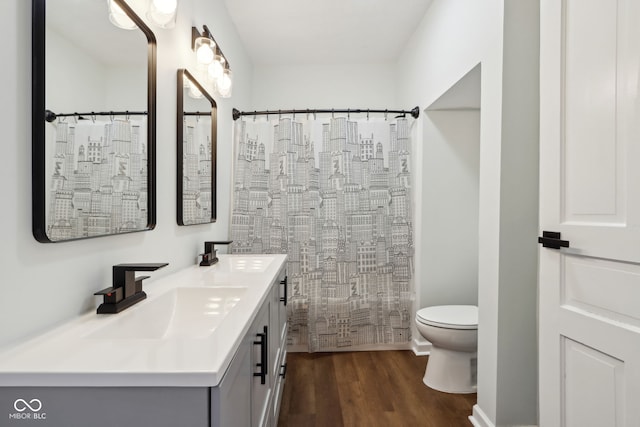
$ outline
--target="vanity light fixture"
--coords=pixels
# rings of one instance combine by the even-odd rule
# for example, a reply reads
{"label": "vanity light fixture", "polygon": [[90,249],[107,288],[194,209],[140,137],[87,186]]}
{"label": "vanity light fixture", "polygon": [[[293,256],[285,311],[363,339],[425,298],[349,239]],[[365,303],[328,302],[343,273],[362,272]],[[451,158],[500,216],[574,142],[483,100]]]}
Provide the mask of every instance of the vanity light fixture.
{"label": "vanity light fixture", "polygon": [[217,86],[217,90],[223,98],[231,98],[233,80],[232,75],[231,69],[225,66],[222,76],[218,81]]}
{"label": "vanity light fixture", "polygon": [[109,19],[112,24],[119,28],[127,30],[133,30],[138,28],[136,24],[131,19],[118,3],[114,0],[108,0]]}
{"label": "vanity light fixture", "polygon": [[196,55],[198,63],[206,65],[211,63],[214,58],[214,54],[215,44],[212,40],[207,37],[200,37],[196,39],[195,46]]}
{"label": "vanity light fixture", "polygon": [[[169,29],[175,27],[176,18],[177,14],[178,0],[148,0],[146,13],[146,17],[154,24],[160,28]],[[132,30],[137,28],[136,24],[131,20],[127,14],[116,0],[108,0],[109,18],[112,24],[121,29]]]}
{"label": "vanity light fixture", "polygon": [[194,27],[192,27],[192,48],[196,54],[197,63],[207,67],[206,72],[208,79],[213,85],[216,91],[224,98],[230,98],[232,90],[233,78],[229,63],[206,25],[204,25],[202,34]]}
{"label": "vanity light fixture", "polygon": [[149,0],[148,4],[147,17],[158,26],[165,29],[169,29],[175,27],[177,12],[178,0]]}
{"label": "vanity light fixture", "polygon": [[223,75],[226,61],[224,57],[221,54],[218,48],[216,46],[216,51],[213,60],[208,67],[208,74],[209,78],[213,83],[217,85]]}
{"label": "vanity light fixture", "polygon": [[208,28],[204,25],[204,30],[202,34],[199,33],[195,27],[192,27],[192,47],[196,54],[196,57],[198,64],[207,65],[213,61],[215,55],[216,43],[210,35]]}

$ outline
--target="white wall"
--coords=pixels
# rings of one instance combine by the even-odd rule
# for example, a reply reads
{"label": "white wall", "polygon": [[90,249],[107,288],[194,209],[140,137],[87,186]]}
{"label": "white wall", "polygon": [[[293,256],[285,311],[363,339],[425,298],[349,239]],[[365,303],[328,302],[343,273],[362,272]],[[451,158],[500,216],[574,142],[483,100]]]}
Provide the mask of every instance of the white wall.
{"label": "white wall", "polygon": [[505,2],[504,15],[504,49],[501,164],[500,257],[498,344],[497,353],[497,425],[535,424],[537,418],[537,366],[538,362],[537,323],[538,222],[539,141],[539,0],[510,0]]}
{"label": "white wall", "polygon": [[[114,46],[102,41],[94,51],[88,51],[70,39],[70,35],[60,33],[47,25],[46,38],[46,59],[47,69],[45,85],[47,89],[46,108],[58,113],[66,112],[117,111],[146,111],[147,91],[147,47],[144,35],[131,33],[128,41],[130,50],[138,53],[137,61],[128,60],[127,63],[114,64],[102,60],[101,54],[114,49],[123,49],[122,45]],[[113,32],[123,31],[113,26]]]}
{"label": "white wall", "polygon": [[[222,0],[181,0],[177,26],[172,30],[163,30],[152,27],[158,41],[157,138],[157,226],[155,230],[131,234],[52,244],[37,243],[31,233],[31,58],[31,2],[23,0],[0,1],[0,15],[7,21],[0,29],[0,37],[3,41],[0,51],[5,66],[0,68],[0,80],[4,82],[0,113],[3,124],[3,153],[4,165],[0,172],[3,185],[3,208],[0,212],[0,234],[2,238],[0,290],[4,307],[0,312],[0,346],[39,332],[96,307],[98,300],[91,294],[111,284],[111,265],[124,262],[170,262],[169,266],[152,274],[152,278],[146,281],[146,290],[153,292],[153,279],[195,263],[204,240],[228,238],[229,213],[227,208],[230,204],[231,107],[246,108],[250,101],[252,66],[228,16]],[[233,97],[229,100],[218,99],[218,207],[218,223],[180,228],[176,223],[176,71],[182,67],[196,69],[190,47],[192,25],[200,26],[207,24],[223,48],[234,70],[235,84]]]}
{"label": "white wall", "polygon": [[[482,67],[481,84],[481,129],[479,217],[478,303],[479,307],[478,391],[478,404],[491,420],[496,420],[497,337],[498,263],[499,206],[501,96],[502,90],[502,0],[461,0],[453,2],[436,0],[431,6],[403,53],[398,64],[399,87],[398,92],[400,101],[418,98],[419,106],[429,106],[479,63]],[[416,281],[422,284],[426,273],[417,262]],[[416,259],[423,259],[426,242],[416,246]],[[420,236],[429,232],[420,230]],[[423,222],[423,228],[429,226]]]}
{"label": "white wall", "polygon": [[[48,89],[46,99],[46,108],[58,113],[75,112],[102,111],[106,106],[106,99],[107,92],[104,82],[106,77],[105,66],[88,55],[84,51],[57,32],[47,27],[46,36],[47,44],[46,63],[57,65],[48,67],[45,84]],[[68,96],[71,89],[75,96]]]}
{"label": "white wall", "polygon": [[[537,223],[537,78],[538,63],[537,44],[537,0],[461,0],[457,1],[435,0],[401,57],[398,66],[398,102],[417,102],[422,106],[429,106],[476,65],[481,64],[480,160],[478,290],[479,320],[478,377],[478,403],[474,409],[474,417],[487,425],[516,425],[535,424],[537,419],[536,320],[536,302],[535,298],[537,259],[534,251]],[[424,259],[427,241],[416,248],[416,259]],[[424,283],[429,272],[417,267],[416,280]],[[423,197],[422,210],[426,209],[429,203]],[[420,236],[428,236],[429,230],[420,230]],[[421,293],[439,292],[422,288]],[[423,215],[423,227],[430,227]],[[423,131],[428,129],[428,124],[423,124]]]}
{"label": "white wall", "polygon": [[422,146],[422,175],[420,188],[422,193],[421,216],[422,221],[420,238],[422,255],[417,261],[422,271],[419,287],[420,307],[453,304],[478,304],[478,229],[480,118],[480,110],[446,110],[442,111],[426,111],[423,120],[423,137],[419,142]]}
{"label": "white wall", "polygon": [[396,106],[395,101],[397,78],[394,74],[394,65],[389,63],[373,64],[309,65],[255,65],[253,82],[252,110],[259,110],[331,108],[412,109],[415,105]]}
{"label": "white wall", "polygon": [[139,67],[128,66],[116,67],[110,67],[105,70],[106,78],[103,83],[106,93],[105,105],[108,110],[117,111],[147,111],[146,100],[146,84],[147,86],[146,64],[142,68],[142,73]]}

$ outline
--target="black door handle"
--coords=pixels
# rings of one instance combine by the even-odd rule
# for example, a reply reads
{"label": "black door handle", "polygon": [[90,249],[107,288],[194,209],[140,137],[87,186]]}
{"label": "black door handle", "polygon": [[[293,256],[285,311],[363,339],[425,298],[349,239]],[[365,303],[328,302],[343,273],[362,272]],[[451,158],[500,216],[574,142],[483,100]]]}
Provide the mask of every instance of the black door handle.
{"label": "black door handle", "polygon": [[542,244],[543,247],[548,248],[555,249],[559,249],[562,247],[569,247],[570,243],[568,240],[560,240],[561,234],[562,233],[558,232],[543,231],[543,236],[538,238],[538,243]]}

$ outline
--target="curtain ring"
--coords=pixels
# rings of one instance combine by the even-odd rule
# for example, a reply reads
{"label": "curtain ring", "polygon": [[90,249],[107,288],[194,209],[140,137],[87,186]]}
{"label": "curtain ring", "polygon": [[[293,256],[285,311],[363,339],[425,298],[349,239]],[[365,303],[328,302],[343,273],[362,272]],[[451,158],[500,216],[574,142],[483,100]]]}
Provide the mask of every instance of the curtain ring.
{"label": "curtain ring", "polygon": [[332,107],[332,119],[336,118],[335,117],[334,114],[334,110]]}
{"label": "curtain ring", "polygon": [[126,121],[129,121],[130,119],[130,115],[128,109],[127,111],[126,109],[125,114]]}
{"label": "curtain ring", "polygon": [[385,109],[384,118],[386,122],[388,118],[388,111],[389,110]]}
{"label": "curtain ring", "polygon": [[347,109],[347,119],[350,120],[350,109]]}
{"label": "curtain ring", "polygon": [[196,112],[196,123],[199,123],[200,119],[200,112]]}
{"label": "curtain ring", "polygon": [[96,116],[94,112],[92,112],[91,115],[91,119],[94,124],[95,124],[96,118]]}
{"label": "curtain ring", "polygon": [[255,123],[257,115],[257,111],[255,110],[254,111],[253,120]]}
{"label": "curtain ring", "polygon": [[370,115],[369,117],[370,113],[370,111],[371,110],[367,109],[367,112],[366,117],[368,122],[370,117]]}
{"label": "curtain ring", "polygon": [[112,124],[114,120],[114,115],[113,111],[110,111],[110,120]]}
{"label": "curtain ring", "polygon": [[278,113],[278,119],[280,122],[281,118],[281,111],[279,108]]}

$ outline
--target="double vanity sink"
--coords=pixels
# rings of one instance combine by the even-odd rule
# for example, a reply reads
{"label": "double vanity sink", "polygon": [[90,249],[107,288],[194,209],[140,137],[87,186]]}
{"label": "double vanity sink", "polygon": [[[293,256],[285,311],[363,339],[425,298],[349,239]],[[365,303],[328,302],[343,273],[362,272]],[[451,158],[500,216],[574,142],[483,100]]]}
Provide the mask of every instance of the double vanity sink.
{"label": "double vanity sink", "polygon": [[228,287],[219,287],[179,287],[168,291],[136,310],[125,312],[115,320],[100,326],[83,337],[91,339],[102,340],[106,339],[111,340],[168,340],[176,338],[189,339],[205,339],[215,332],[230,312],[235,308],[245,295],[247,290],[246,286]]}
{"label": "double vanity sink", "polygon": [[[179,425],[183,426],[270,425],[277,415],[286,355],[286,300],[285,255],[221,255],[218,263],[210,267],[190,267],[150,283],[145,287],[148,298],[118,314],[106,315],[86,314],[45,334],[0,353],[0,419],[8,420],[9,426],[28,420],[38,420],[41,426],[108,425]],[[225,398],[238,394],[248,404],[244,407],[233,399],[222,406]],[[131,423],[116,423],[129,417]]]}

